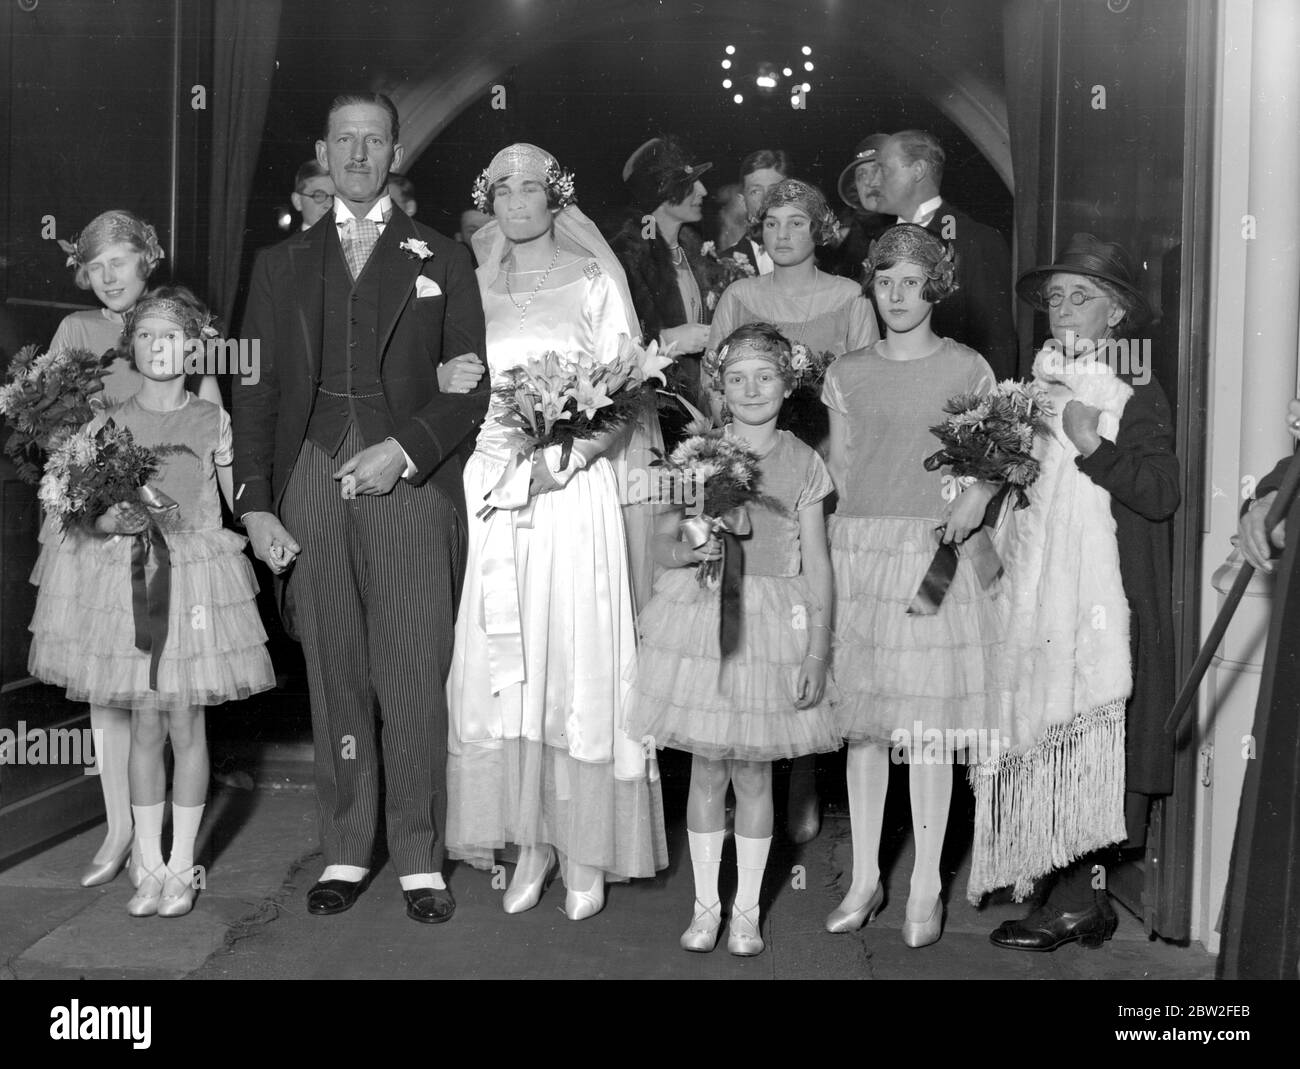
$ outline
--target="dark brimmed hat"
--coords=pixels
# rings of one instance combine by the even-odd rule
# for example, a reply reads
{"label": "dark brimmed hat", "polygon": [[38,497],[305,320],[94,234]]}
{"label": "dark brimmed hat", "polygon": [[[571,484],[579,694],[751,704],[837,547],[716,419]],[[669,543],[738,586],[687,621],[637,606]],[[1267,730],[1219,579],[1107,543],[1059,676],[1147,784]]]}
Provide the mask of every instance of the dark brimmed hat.
{"label": "dark brimmed hat", "polygon": [[1148,302],[1136,283],[1136,276],[1129,253],[1120,244],[1103,242],[1092,234],[1074,233],[1054,263],[1033,268],[1021,275],[1016,284],[1016,291],[1019,297],[1040,310],[1046,310],[1047,306],[1041,295],[1042,287],[1051,275],[1059,273],[1081,275],[1105,281],[1123,292],[1134,304],[1128,319],[1134,323],[1147,319],[1151,312]]}
{"label": "dark brimmed hat", "polygon": [[632,206],[639,211],[650,212],[666,201],[681,200],[681,194],[675,195],[683,186],[687,188],[713,165],[709,162],[692,162],[692,155],[681,143],[670,137],[657,137],[646,142],[634,151],[623,167],[622,176],[631,196]]}
{"label": "dark brimmed hat", "polygon": [[854,158],[842,169],[837,186],[841,199],[852,208],[861,210],[862,206],[859,200],[854,181],[854,173],[860,164],[875,160],[880,150],[889,139],[889,135],[882,133],[874,133],[863,140],[856,146]]}

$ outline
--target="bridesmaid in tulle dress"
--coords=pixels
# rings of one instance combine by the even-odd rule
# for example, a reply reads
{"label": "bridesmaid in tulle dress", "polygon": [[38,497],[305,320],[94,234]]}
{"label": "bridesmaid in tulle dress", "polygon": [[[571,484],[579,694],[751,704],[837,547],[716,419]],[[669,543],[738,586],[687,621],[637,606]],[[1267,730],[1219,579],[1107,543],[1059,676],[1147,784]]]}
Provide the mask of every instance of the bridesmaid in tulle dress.
{"label": "bridesmaid in tulle dress", "polygon": [[[69,526],[67,539],[77,545],[78,569],[53,569],[43,578],[33,619],[29,669],[36,678],[66,688],[68,698],[125,717],[131,728],[129,771],[130,801],[141,868],[137,891],[126,907],[132,916],[180,917],[191,911],[198,885],[193,873],[195,844],[204,810],[209,776],[204,707],[247,697],[275,686],[265,636],[255,603],[256,581],[243,549],[246,539],[223,527],[219,493],[232,503],[230,419],[221,407],[185,391],[182,370],[185,346],[199,339],[210,317],[188,289],[163,288],[141,299],[125,319],[140,388],[123,403],[95,416],[89,427],[96,431],[110,418],[147,448],[167,447],[151,485],[179,506],[150,520],[139,502],[119,502],[95,520],[92,531]],[[160,625],[149,609],[153,654],[138,649],[139,593],[132,582],[135,567],[141,567],[152,599],[157,572],[166,568],[166,622]],[[164,862],[161,843],[166,795],[164,744],[169,739],[174,757],[171,852]],[[156,545],[139,565],[135,536],[152,529]],[[43,501],[59,496],[43,482]]]}
{"label": "bridesmaid in tulle dress", "polygon": [[[451,855],[488,868],[498,848],[517,842],[520,857],[503,903],[508,913],[535,907],[558,857],[562,864],[568,917],[582,920],[603,908],[605,882],[652,875],[668,863],[656,763],[619,729],[636,645],[626,540],[615,475],[607,456],[615,441],[579,441],[563,471],[554,446],[533,456],[528,504],[479,518],[474,511],[500,478],[513,451],[495,399],[464,475],[470,509],[468,558],[449,683],[448,846]],[[572,183],[548,152],[522,143],[498,152],[477,186],[494,219],[474,237],[487,329],[487,358],[492,378],[547,350],[588,352],[604,362],[617,356],[620,336],[637,334],[623,272],[599,233],[571,201]]]}
{"label": "bridesmaid in tulle dress", "polygon": [[[165,255],[153,226],[127,210],[113,209],[96,216],[72,242],[61,241],[78,288],[92,291],[102,306],[71,313],[60,322],[48,350],[83,349],[100,356],[119,349],[124,319],[144,294],[150,277]],[[123,710],[92,704],[90,718],[97,741],[96,768],[105,805],[107,827],[104,841],[79,880],[84,887],[111,882],[126,864],[133,840],[128,775],[131,728],[129,715]],[[40,532],[42,550],[30,581],[39,586],[52,574],[65,569],[70,576],[79,564],[74,542],[66,539],[47,521]],[[108,407],[129,399],[144,381],[127,353],[118,352],[105,367],[103,391],[98,395]],[[221,396],[214,376],[206,376],[192,384],[201,399],[221,406]],[[138,857],[128,875],[138,884]]]}

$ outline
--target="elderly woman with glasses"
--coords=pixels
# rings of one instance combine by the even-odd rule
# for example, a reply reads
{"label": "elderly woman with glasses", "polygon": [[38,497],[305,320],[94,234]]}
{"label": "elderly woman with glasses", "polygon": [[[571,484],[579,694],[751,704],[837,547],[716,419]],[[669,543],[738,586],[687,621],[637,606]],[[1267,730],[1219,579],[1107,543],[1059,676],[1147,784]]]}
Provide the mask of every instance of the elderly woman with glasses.
{"label": "elderly woman with glasses", "polygon": [[1055,262],[1028,272],[1016,284],[1020,297],[1047,313],[1052,336],[1034,361],[1034,379],[1050,399],[1049,433],[1035,441],[1040,474],[1029,490],[1029,504],[1004,524],[1002,547],[1010,607],[1007,639],[998,656],[1000,731],[1009,748],[971,770],[977,802],[975,852],[969,894],[972,900],[997,887],[1013,884],[1019,899],[1037,882],[1051,890],[1025,919],[1003,923],[990,937],[995,946],[1046,952],[1072,940],[1096,948],[1112,936],[1118,921],[1106,895],[1106,872],[1130,850],[1143,848],[1150,800],[1173,790],[1173,746],[1163,724],[1173,697],[1171,518],[1180,504],[1180,477],[1170,405],[1151,373],[1149,344],[1133,336],[1150,312],[1124,249],[1083,233],[1074,235]]}

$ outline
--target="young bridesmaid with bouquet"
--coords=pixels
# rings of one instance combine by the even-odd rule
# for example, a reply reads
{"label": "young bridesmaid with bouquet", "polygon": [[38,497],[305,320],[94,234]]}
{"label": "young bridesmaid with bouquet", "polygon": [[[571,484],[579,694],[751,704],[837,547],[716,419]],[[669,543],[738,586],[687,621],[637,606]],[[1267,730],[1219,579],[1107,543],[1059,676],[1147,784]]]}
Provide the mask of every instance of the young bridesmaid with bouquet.
{"label": "young bridesmaid with bouquet", "polygon": [[[947,822],[959,739],[979,739],[993,721],[985,658],[1000,632],[996,586],[984,587],[968,555],[959,548],[955,573],[940,603],[924,605],[918,593],[940,542],[959,545],[980,526],[994,487],[978,482],[965,488],[939,471],[927,472],[923,462],[939,445],[929,429],[943,420],[945,402],[958,395],[985,393],[994,385],[994,374],[979,353],[933,333],[930,320],[935,304],[955,292],[953,253],[937,238],[916,224],[900,224],[885,231],[869,250],[869,286],[887,330],[885,339],[838,359],[827,372],[822,398],[830,413],[829,467],[838,493],[837,509],[829,524],[837,603],[834,654],[838,728],[848,742],[847,771],[853,850],[853,876],[847,895],[825,922],[829,932],[856,931],[883,907],[878,857],[892,746],[895,759],[911,758],[908,776],[916,851],[902,939],[915,948],[938,940],[942,927],[940,859]],[[942,747],[921,746],[938,737]]]}
{"label": "young bridesmaid with bouquet", "polygon": [[[687,951],[712,951],[723,918],[718,886],[725,830],[725,802],[729,783],[736,793],[735,833],[738,885],[730,913],[728,950],[743,957],[760,953],[759,893],[773,833],[772,761],[838,749],[839,737],[824,697],[830,648],[831,576],[821,503],[833,488],[820,455],[790,432],[777,429],[777,419],[794,381],[790,343],[774,326],[760,323],[739,327],[720,345],[709,371],[732,416],[717,449],[734,481],[752,489],[747,521],[753,532],[743,541],[743,572],[737,599],[729,596],[728,566],[718,567],[725,541],[738,544],[720,529],[723,508],[710,508],[712,477],[704,481],[703,516],[684,521],[682,508],[663,513],[652,546],[656,561],[666,569],[640,619],[642,642],[627,730],[633,739],[694,754],[686,822],[696,889],[693,917],[680,942]],[[689,438],[671,456],[668,472],[708,474],[718,462],[692,463],[691,456],[710,444]],[[699,571],[722,573],[721,584],[697,578]],[[726,529],[743,529],[745,523],[731,510]]]}

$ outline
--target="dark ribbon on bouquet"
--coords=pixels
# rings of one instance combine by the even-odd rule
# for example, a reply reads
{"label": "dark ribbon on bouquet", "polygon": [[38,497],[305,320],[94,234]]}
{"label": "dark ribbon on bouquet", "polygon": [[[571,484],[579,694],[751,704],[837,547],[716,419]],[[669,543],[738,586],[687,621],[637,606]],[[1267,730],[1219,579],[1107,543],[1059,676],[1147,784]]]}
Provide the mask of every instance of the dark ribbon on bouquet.
{"label": "dark ribbon on bouquet", "polygon": [[721,605],[719,631],[720,654],[724,659],[734,653],[739,645],[742,621],[741,612],[741,595],[744,566],[743,549],[738,537],[729,530],[720,530],[723,550],[721,585]]}
{"label": "dark ribbon on bouquet", "polygon": [[[131,564],[132,597],[136,648],[150,655],[149,689],[156,691],[160,659],[168,636],[171,566],[170,552],[165,539],[156,524],[151,522],[147,530],[133,537]],[[151,579],[146,583],[146,567],[151,553],[156,563],[156,569]]]}
{"label": "dark ribbon on bouquet", "polygon": [[681,531],[693,549],[701,548],[715,534],[719,535],[722,545],[722,558],[720,562],[705,562],[699,565],[698,577],[702,586],[720,579],[720,598],[719,643],[722,658],[727,658],[738,649],[742,628],[741,597],[744,568],[744,554],[740,538],[751,533],[749,515],[743,506],[738,506],[719,518],[703,516],[692,517],[682,522]]}
{"label": "dark ribbon on bouquet", "polygon": [[[937,613],[949,589],[957,569],[959,556],[958,547],[951,543],[940,543],[914,597],[906,610],[908,615],[933,615]],[[979,528],[966,541],[960,550],[971,560],[982,586],[986,589],[1003,573],[1002,563],[987,531],[996,524],[998,516],[1011,488],[1009,484],[1004,483],[989,502]],[[941,537],[945,527],[936,527],[936,534]]]}

